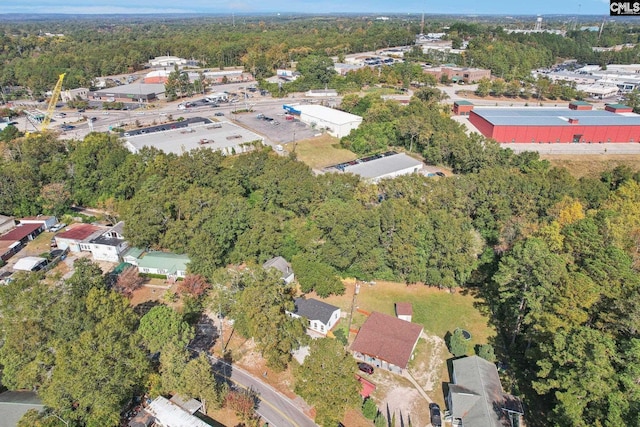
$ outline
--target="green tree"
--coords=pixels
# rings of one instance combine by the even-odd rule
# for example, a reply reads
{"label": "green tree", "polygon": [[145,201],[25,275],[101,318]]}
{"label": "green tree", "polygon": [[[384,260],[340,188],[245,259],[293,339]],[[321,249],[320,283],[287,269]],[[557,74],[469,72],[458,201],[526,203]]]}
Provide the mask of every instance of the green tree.
{"label": "green tree", "polygon": [[182,374],[183,389],[179,391],[187,397],[197,398],[202,403],[204,408],[203,412],[206,413],[206,408],[219,408],[222,403],[219,387],[214,378],[214,373],[212,369],[211,364],[205,353],[200,353],[198,357],[191,360],[187,363]]}
{"label": "green tree", "polygon": [[374,420],[375,419],[378,412],[378,409],[376,403],[370,398],[366,398],[363,403],[362,408],[362,412],[364,417],[370,420]]}
{"label": "green tree", "polygon": [[324,338],[311,341],[309,354],[305,360],[304,364],[296,368],[294,373],[295,379],[295,391],[316,408],[316,422],[323,426],[334,426],[341,420],[345,412],[349,408],[357,407],[359,400],[358,394],[360,386],[355,377],[355,364],[352,357],[338,341]]}
{"label": "green tree", "polygon": [[495,362],[496,360],[495,352],[493,346],[490,344],[485,344],[478,346],[477,353],[478,356],[490,362]]}
{"label": "green tree", "polygon": [[302,254],[293,258],[292,263],[292,267],[296,274],[297,279],[300,284],[302,292],[306,293],[314,291],[321,297],[325,298],[333,294],[338,295],[344,294],[345,290],[344,285],[337,276],[334,268],[321,262],[314,261],[314,257]]}
{"label": "green tree", "polygon": [[453,355],[454,357],[458,357],[465,356],[468,351],[468,342],[465,338],[463,334],[462,329],[456,329],[450,336],[448,346],[449,346],[449,350]]}
{"label": "green tree", "polygon": [[138,333],[146,347],[151,353],[161,352],[171,341],[178,346],[184,348],[193,338],[195,334],[193,327],[183,320],[182,316],[170,307],[163,305],[159,305],[152,308],[140,319],[140,324],[138,328]]}

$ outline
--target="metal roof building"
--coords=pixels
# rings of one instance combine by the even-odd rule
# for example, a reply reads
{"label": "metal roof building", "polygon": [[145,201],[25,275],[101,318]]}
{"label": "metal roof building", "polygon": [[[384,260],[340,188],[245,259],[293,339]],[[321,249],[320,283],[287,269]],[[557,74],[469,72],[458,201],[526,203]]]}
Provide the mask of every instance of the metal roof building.
{"label": "metal roof building", "polygon": [[319,129],[326,129],[329,134],[338,138],[341,138],[349,134],[353,129],[357,129],[362,122],[362,117],[342,111],[331,108],[318,105],[313,105],[299,104],[294,107],[301,112],[300,119],[303,123],[313,126]]}
{"label": "metal roof building", "polygon": [[505,108],[479,107],[472,110],[468,119],[484,136],[502,143],[575,143],[640,142],[640,115],[626,112],[615,112],[599,110],[578,110],[558,108],[538,108],[534,107],[516,108]]}
{"label": "metal roof building", "polygon": [[165,93],[165,85],[159,83],[155,84],[135,83],[89,92],[88,97],[89,101],[118,102],[135,102],[146,103],[158,98],[158,96]]}
{"label": "metal roof building", "polygon": [[346,173],[352,173],[360,176],[364,179],[376,183],[385,178],[392,178],[403,175],[419,172],[423,168],[423,163],[403,153],[399,153],[374,159],[369,161],[355,162],[349,162],[355,164],[348,164],[340,169]]}
{"label": "metal roof building", "polygon": [[0,427],[15,427],[26,412],[32,409],[37,411],[41,411],[44,409],[44,405],[35,392],[25,391],[7,391],[0,394],[0,414],[3,414],[0,418]]}

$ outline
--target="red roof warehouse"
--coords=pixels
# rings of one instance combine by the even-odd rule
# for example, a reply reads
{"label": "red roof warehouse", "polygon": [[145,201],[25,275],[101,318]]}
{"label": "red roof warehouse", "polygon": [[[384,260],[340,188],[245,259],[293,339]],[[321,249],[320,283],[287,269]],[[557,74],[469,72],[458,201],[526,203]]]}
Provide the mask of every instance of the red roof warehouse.
{"label": "red roof warehouse", "polygon": [[599,110],[580,110],[556,108],[538,108],[534,107],[518,108],[504,108],[476,107],[470,113],[469,120],[485,137],[492,138],[501,143],[573,143],[640,142],[640,115],[628,112],[619,108],[615,112]]}

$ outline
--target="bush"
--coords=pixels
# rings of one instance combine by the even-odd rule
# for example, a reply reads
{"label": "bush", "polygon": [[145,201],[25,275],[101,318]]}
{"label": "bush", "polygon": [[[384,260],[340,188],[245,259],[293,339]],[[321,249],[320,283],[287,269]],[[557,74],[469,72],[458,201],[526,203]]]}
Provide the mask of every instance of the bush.
{"label": "bush", "polygon": [[496,358],[494,348],[492,345],[488,344],[485,344],[477,346],[476,350],[476,354],[480,357],[490,362],[495,362]]}
{"label": "bush", "polygon": [[368,398],[366,398],[363,403],[362,408],[362,413],[364,417],[370,420],[374,420],[376,417],[378,413],[378,409],[375,403],[372,399]]}
{"label": "bush", "polygon": [[459,357],[467,355],[468,350],[468,345],[467,341],[464,337],[461,329],[456,329],[451,335],[449,339],[449,350],[455,357]]}

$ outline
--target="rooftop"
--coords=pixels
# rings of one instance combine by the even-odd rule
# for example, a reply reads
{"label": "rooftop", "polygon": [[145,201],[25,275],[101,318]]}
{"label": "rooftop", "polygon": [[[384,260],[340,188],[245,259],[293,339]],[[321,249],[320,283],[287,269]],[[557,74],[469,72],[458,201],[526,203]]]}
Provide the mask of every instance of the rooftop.
{"label": "rooftop", "polygon": [[309,320],[318,320],[325,324],[329,322],[334,312],[340,308],[315,299],[296,298],[295,303],[295,308],[294,313]]}
{"label": "rooftop", "polygon": [[138,266],[142,268],[164,269],[170,272],[181,271],[187,271],[187,265],[190,261],[189,256],[182,254],[178,254],[155,251],[146,253],[143,257],[139,259]]}
{"label": "rooftop", "polygon": [[120,222],[108,229],[98,236],[91,240],[91,244],[92,243],[109,246],[117,246],[121,244],[126,241],[122,236],[124,227],[124,222],[120,221]]}
{"label": "rooftop", "polygon": [[466,100],[457,100],[453,102],[458,105],[475,105],[471,102]]}
{"label": "rooftop", "polygon": [[452,400],[452,417],[457,418],[462,418],[465,426],[490,427],[503,427],[507,417],[502,408],[507,408],[512,412],[523,413],[522,406],[518,399],[513,396],[504,393],[495,364],[487,361],[477,356],[471,356],[453,360],[453,370],[456,383],[449,386]]}
{"label": "rooftop", "polygon": [[295,108],[304,114],[313,117],[317,117],[329,122],[339,125],[362,121],[362,117],[349,113],[335,109],[319,105],[314,105],[300,104],[295,106]]}
{"label": "rooftop", "polygon": [[0,427],[15,427],[22,416],[30,409],[42,410],[44,406],[35,392],[21,391],[7,391],[0,394]]}
{"label": "rooftop", "polygon": [[476,107],[472,112],[482,117],[493,125],[508,126],[575,126],[569,123],[569,118],[578,119],[580,125],[595,126],[615,125],[620,126],[640,126],[640,115],[635,114],[631,115],[624,115],[602,110],[569,110],[568,108],[526,107],[522,108]]}
{"label": "rooftop", "polygon": [[163,397],[161,395],[151,402],[151,404],[145,409],[155,417],[160,424],[164,426],[189,427],[210,427],[210,425],[190,414],[182,408]]}
{"label": "rooftop", "polygon": [[25,238],[35,231],[43,227],[43,225],[39,223],[35,223],[31,224],[19,224],[12,230],[5,234],[0,236],[0,240],[4,240],[17,241],[21,240]]}
{"label": "rooftop", "polygon": [[21,258],[14,264],[13,269],[21,271],[32,271],[35,267],[48,261],[45,258],[29,256]]}
{"label": "rooftop", "polygon": [[281,272],[283,279],[294,273],[291,266],[286,259],[281,256],[278,256],[268,260],[264,263],[262,267],[266,270],[271,269],[269,268],[274,268]]}
{"label": "rooftop", "polygon": [[423,163],[403,153],[395,154],[396,155],[387,156],[366,162],[358,163],[354,165],[347,165],[344,169],[344,173],[352,173],[360,176],[366,179],[378,178],[394,172],[413,167],[422,167]]}
{"label": "rooftop", "polygon": [[137,82],[134,83],[98,90],[94,92],[102,96],[113,96],[116,94],[129,94],[133,98],[137,96],[153,94],[164,93],[165,91],[165,84],[148,84]]}
{"label": "rooftop", "polygon": [[90,224],[75,224],[70,226],[67,230],[56,235],[56,239],[60,238],[63,239],[83,241],[89,238],[98,232],[104,231],[104,228],[100,227]]}
{"label": "rooftop", "polygon": [[224,152],[240,145],[257,141],[262,141],[263,137],[253,132],[226,121],[213,123],[203,118],[201,124],[193,124],[184,128],[172,128],[168,124],[165,130],[161,130],[151,133],[147,133],[130,136],[125,136],[131,151],[136,152],[145,146],[159,149],[165,152],[179,155],[198,148],[207,148]]}
{"label": "rooftop", "polygon": [[412,305],[411,303],[401,302],[397,302],[399,303],[395,303],[395,308],[397,317],[398,316],[403,315],[407,316],[411,316],[412,314]]}
{"label": "rooftop", "polygon": [[423,330],[421,325],[401,320],[395,317],[377,312],[373,312],[366,320],[360,329],[351,347],[352,351],[368,355],[391,363],[401,368],[406,368],[411,357],[412,352]]}

